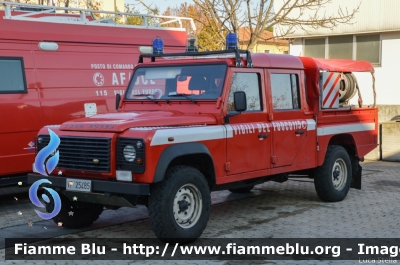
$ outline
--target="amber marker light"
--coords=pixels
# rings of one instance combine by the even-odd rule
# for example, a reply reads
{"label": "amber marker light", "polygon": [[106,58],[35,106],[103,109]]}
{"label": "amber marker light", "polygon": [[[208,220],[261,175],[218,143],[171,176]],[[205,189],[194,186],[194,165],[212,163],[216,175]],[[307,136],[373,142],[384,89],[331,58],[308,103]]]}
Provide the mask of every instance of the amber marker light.
{"label": "amber marker light", "polygon": [[136,160],[138,164],[143,164],[143,162],[142,158],[138,157]]}

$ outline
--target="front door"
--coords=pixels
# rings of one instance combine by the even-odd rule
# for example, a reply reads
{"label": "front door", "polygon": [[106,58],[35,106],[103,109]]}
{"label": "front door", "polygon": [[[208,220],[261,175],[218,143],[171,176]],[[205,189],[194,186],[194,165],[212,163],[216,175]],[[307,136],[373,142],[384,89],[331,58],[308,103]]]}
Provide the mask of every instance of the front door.
{"label": "front door", "polygon": [[[227,125],[227,163],[226,165],[227,175],[231,175],[266,169],[270,168],[271,136],[271,124],[267,122],[267,114],[265,98],[264,79],[262,70],[253,69],[233,69],[227,106],[227,110],[230,115],[235,114],[238,115],[231,116]],[[247,100],[247,110],[239,114],[234,109],[233,96],[236,91],[245,91]]]}

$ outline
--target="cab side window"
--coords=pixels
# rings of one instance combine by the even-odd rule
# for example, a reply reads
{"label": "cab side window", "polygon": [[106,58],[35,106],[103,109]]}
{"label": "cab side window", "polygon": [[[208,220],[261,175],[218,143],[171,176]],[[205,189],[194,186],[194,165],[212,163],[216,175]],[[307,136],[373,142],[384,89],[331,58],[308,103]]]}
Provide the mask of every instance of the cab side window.
{"label": "cab side window", "polygon": [[26,84],[25,80],[23,63],[22,58],[14,58],[0,57],[0,93],[25,93],[27,92],[26,88]]}
{"label": "cab side window", "polygon": [[300,109],[300,101],[298,81],[298,75],[294,74],[271,74],[271,80],[272,98],[273,106],[274,110],[295,109]]}
{"label": "cab side window", "polygon": [[234,73],[233,75],[228,102],[227,111],[235,111],[234,106],[234,93],[238,91],[244,91],[246,94],[247,107],[247,111],[262,111],[261,95],[260,82],[260,77],[258,73]]}

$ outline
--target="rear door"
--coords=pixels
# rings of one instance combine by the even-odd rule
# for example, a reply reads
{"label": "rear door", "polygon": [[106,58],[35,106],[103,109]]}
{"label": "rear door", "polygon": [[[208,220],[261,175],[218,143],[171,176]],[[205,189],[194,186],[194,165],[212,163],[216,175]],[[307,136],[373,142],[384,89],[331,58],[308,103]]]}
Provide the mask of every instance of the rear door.
{"label": "rear door", "polygon": [[[272,124],[273,129],[272,146],[272,156],[271,161],[274,167],[290,166],[294,164],[297,157],[301,156],[308,157],[307,153],[302,152],[308,148],[312,149],[315,147],[304,145],[308,136],[308,131],[312,129],[315,130],[315,124],[312,119],[312,115],[306,113],[303,104],[307,104],[300,99],[305,98],[301,93],[304,89],[301,81],[301,72],[296,70],[270,70],[269,74],[271,93],[270,99],[273,107]],[[307,162],[306,158],[299,160],[299,163]]]}

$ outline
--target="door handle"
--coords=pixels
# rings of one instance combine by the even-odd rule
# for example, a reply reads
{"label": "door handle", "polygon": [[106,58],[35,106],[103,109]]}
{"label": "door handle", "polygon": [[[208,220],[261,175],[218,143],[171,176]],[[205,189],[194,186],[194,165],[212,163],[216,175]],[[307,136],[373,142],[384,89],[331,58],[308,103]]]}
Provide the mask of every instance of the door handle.
{"label": "door handle", "polygon": [[303,130],[297,130],[299,131],[295,131],[295,133],[296,135],[300,135],[304,134],[305,131]]}
{"label": "door handle", "polygon": [[259,134],[258,137],[260,140],[267,138],[269,135],[270,134]]}

